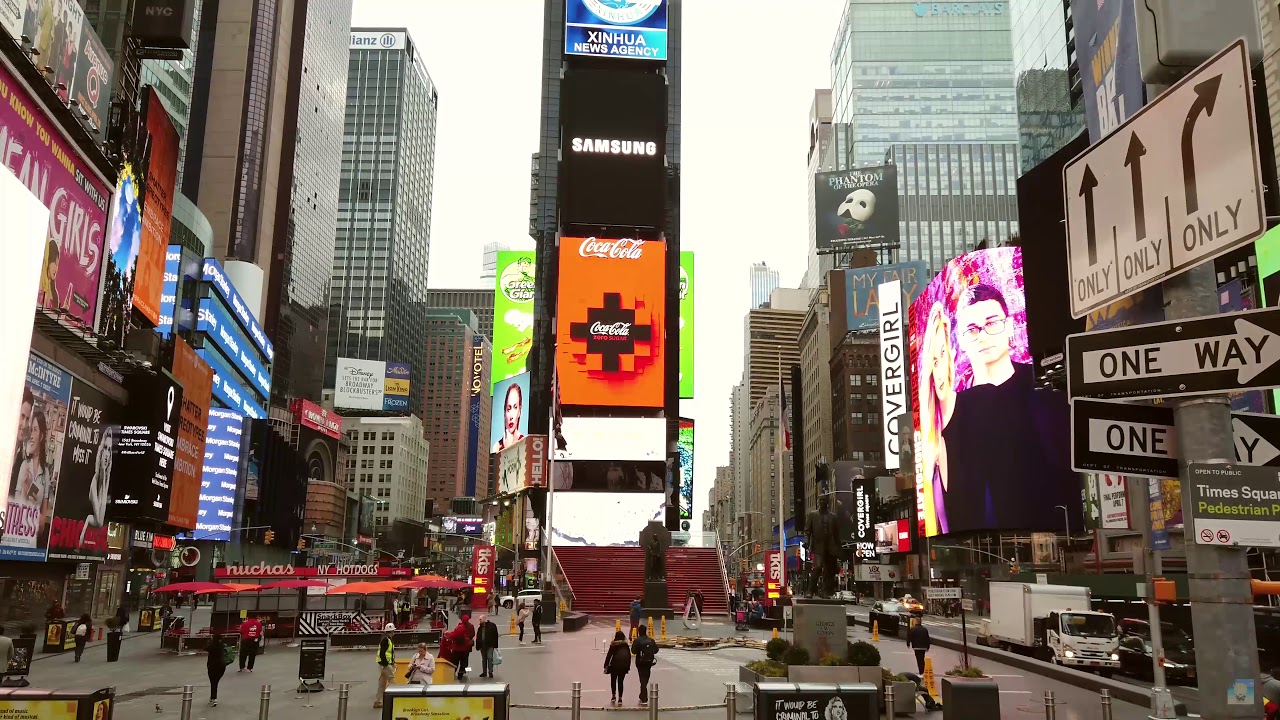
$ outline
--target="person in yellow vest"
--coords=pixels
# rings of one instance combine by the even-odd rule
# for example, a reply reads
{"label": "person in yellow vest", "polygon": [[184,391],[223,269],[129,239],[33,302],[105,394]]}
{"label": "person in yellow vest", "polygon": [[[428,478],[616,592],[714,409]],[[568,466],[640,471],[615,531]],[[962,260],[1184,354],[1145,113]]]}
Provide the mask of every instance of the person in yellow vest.
{"label": "person in yellow vest", "polygon": [[379,668],[377,694],[374,699],[373,708],[379,708],[383,707],[383,698],[385,690],[392,680],[395,670],[395,657],[392,636],[396,626],[392,623],[388,623],[383,627],[384,633],[380,641],[376,657]]}

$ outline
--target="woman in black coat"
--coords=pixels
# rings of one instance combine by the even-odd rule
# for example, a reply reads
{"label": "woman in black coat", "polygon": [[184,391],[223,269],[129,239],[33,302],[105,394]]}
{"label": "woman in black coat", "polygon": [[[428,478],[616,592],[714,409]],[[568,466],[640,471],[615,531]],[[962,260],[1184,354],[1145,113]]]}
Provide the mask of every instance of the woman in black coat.
{"label": "woman in black coat", "polygon": [[216,633],[211,637],[207,651],[207,672],[211,687],[209,705],[217,706],[218,685],[225,672],[226,664],[224,653],[225,646],[221,635]]}
{"label": "woman in black coat", "polygon": [[610,677],[612,697],[611,704],[621,705],[624,694],[624,681],[631,668],[631,655],[629,645],[625,634],[621,631],[617,631],[604,659],[604,670]]}

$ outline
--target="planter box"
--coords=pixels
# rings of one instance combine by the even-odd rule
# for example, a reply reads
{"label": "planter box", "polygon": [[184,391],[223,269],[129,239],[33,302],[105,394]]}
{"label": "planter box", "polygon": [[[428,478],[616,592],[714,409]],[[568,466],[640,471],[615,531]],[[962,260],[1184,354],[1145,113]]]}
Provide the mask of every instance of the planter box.
{"label": "planter box", "polygon": [[908,715],[915,714],[917,705],[916,698],[916,685],[908,681],[895,681],[891,683],[894,695],[894,715]]}
{"label": "planter box", "polygon": [[[809,665],[805,666],[788,666],[788,681],[794,683],[847,684],[870,681],[860,678],[859,668],[854,666],[830,666]],[[875,668],[878,673],[880,668]]]}
{"label": "planter box", "polygon": [[998,685],[989,678],[962,678],[945,676],[941,679],[944,711],[944,720],[987,720],[1000,717],[1000,698]]}
{"label": "planter box", "polygon": [[739,667],[739,682],[751,685],[762,682],[782,682],[784,678],[765,676],[758,673],[750,669],[745,665]]}

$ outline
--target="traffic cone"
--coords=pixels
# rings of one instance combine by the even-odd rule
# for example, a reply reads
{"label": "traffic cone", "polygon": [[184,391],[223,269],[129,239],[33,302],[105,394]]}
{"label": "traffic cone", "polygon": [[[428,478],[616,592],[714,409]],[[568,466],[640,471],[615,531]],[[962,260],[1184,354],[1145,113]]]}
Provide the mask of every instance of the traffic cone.
{"label": "traffic cone", "polygon": [[779,633],[777,628],[776,627],[772,629],[772,639],[778,639],[779,637]]}
{"label": "traffic cone", "polygon": [[562,614],[566,612],[567,608],[566,602],[562,598],[559,605],[559,609]]}
{"label": "traffic cone", "polygon": [[936,699],[938,695],[933,667],[931,658],[925,657],[924,679],[923,679],[926,691]]}
{"label": "traffic cone", "polygon": [[636,641],[637,635],[637,627],[632,627],[630,631],[630,642],[633,643]]}
{"label": "traffic cone", "polygon": [[615,622],[615,631],[621,631],[621,622],[618,618]]}
{"label": "traffic cone", "polygon": [[648,634],[650,638],[654,637],[654,623],[653,618],[651,615],[648,619]]}
{"label": "traffic cone", "polygon": [[872,631],[872,642],[879,642],[880,638],[879,637],[878,620],[873,622]]}
{"label": "traffic cone", "polygon": [[514,613],[510,617],[509,634],[516,635],[517,631],[516,614]]}
{"label": "traffic cone", "polygon": [[666,641],[667,636],[666,618],[664,614],[661,619],[661,626],[660,628],[661,632],[661,640]]}

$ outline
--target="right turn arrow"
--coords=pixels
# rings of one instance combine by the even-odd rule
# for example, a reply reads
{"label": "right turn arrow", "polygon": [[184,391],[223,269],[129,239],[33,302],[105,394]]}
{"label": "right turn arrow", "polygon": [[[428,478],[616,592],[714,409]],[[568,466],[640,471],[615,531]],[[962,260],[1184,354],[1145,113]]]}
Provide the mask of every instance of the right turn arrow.
{"label": "right turn arrow", "polygon": [[1196,172],[1194,156],[1193,139],[1194,127],[1201,112],[1208,116],[1212,116],[1222,78],[1221,74],[1198,83],[1194,89],[1197,96],[1189,108],[1183,127],[1181,139],[1181,152],[1183,168],[1185,205],[1187,214],[1198,212],[1198,190],[1196,186]]}

